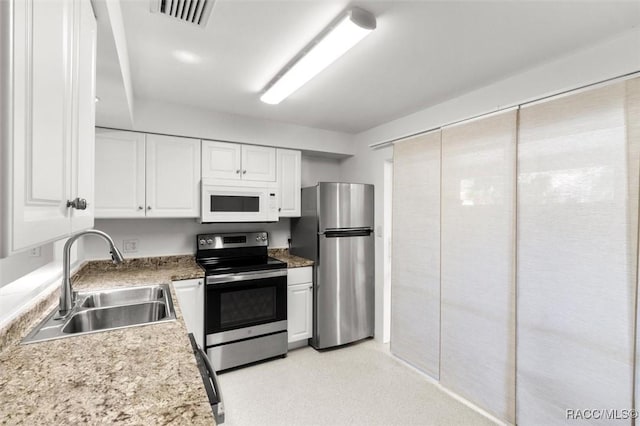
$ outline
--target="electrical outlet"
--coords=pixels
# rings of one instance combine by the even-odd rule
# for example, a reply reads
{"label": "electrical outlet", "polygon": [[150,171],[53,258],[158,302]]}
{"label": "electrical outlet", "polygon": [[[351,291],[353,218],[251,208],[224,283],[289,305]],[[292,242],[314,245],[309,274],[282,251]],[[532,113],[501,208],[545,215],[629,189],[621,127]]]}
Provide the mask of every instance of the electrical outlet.
{"label": "electrical outlet", "polygon": [[134,253],[138,251],[138,240],[136,239],[130,239],[126,240],[123,240],[123,252],[128,253]]}
{"label": "electrical outlet", "polygon": [[40,257],[41,255],[41,248],[39,247],[38,247],[31,249],[29,252],[29,256],[32,257]]}

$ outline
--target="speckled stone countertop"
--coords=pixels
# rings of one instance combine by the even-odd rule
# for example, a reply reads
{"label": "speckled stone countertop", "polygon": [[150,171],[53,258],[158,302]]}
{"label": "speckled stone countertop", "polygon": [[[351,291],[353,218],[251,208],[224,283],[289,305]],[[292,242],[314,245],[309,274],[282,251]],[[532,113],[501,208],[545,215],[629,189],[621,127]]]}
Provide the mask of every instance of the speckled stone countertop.
{"label": "speckled stone countertop", "polygon": [[311,266],[315,263],[311,260],[294,255],[290,254],[288,249],[284,248],[279,248],[275,249],[268,249],[268,255],[282,261],[287,263],[287,268],[295,268]]}
{"label": "speckled stone countertop", "polygon": [[[75,424],[79,423],[168,424],[215,424],[187,333],[173,288],[172,293],[177,317],[175,321],[103,332],[26,345],[4,338],[9,344],[0,354],[0,424]],[[129,260],[116,267],[107,262],[91,262],[78,271],[74,289],[92,289],[166,283],[176,280],[203,277],[204,273],[195,263],[192,256]],[[57,292],[33,305],[30,320],[18,319],[18,325],[3,332],[21,330],[25,334],[54,308],[58,296]]]}

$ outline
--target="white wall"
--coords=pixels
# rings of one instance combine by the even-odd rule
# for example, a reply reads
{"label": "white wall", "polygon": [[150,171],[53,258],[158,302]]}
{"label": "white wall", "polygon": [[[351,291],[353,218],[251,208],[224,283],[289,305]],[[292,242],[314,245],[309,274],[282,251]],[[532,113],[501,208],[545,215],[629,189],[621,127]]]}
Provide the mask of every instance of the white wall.
{"label": "white wall", "polygon": [[[135,105],[134,128],[122,127],[123,129],[183,136],[205,139],[273,146],[341,156],[353,155],[353,135],[340,132],[319,129],[219,112],[190,106],[137,99]],[[103,115],[96,115],[96,125],[109,127],[111,123],[110,117]]]}
{"label": "white wall", "polygon": [[302,187],[314,186],[319,182],[335,182],[341,180],[341,159],[332,158],[317,156],[303,155],[302,156],[301,167],[302,171],[301,180]]}
{"label": "white wall", "polygon": [[458,97],[387,123],[378,126],[356,135],[356,144],[369,144],[393,140],[468,118],[580,87],[640,70],[640,27],[588,48],[580,50],[557,60],[547,63],[470,92]]}
{"label": "white wall", "polygon": [[0,288],[37,269],[53,261],[53,242],[40,247],[40,255],[36,257],[31,256],[29,251],[25,251],[6,258],[0,259]]}
{"label": "white wall", "polygon": [[354,181],[375,184],[376,264],[376,339],[383,340],[383,324],[386,319],[383,315],[383,284],[384,279],[383,254],[384,210],[383,206],[384,192],[384,162],[393,156],[392,147],[370,149],[369,144],[394,140],[467,118],[497,110],[506,106],[515,105],[538,98],[565,91],[630,73],[640,71],[640,29],[635,29],[621,35],[553,61],[450,100],[376,127],[355,136],[355,155],[341,162],[341,180]]}
{"label": "white wall", "polygon": [[[194,254],[196,250],[196,235],[200,233],[210,233],[264,231],[269,232],[269,248],[284,248],[288,246],[287,241],[290,235],[290,221],[286,218],[274,223],[243,223],[221,224],[201,224],[192,219],[108,219],[96,220],[95,228],[105,232],[111,236],[118,247],[123,251],[123,239],[138,239],[138,251],[134,253],[123,252],[125,258],[149,257],[158,256],[188,254]],[[108,259],[110,256],[104,241],[98,238],[87,237],[84,241],[84,255],[86,259]]]}
{"label": "white wall", "polygon": [[[62,249],[66,240],[66,238],[41,247],[41,257],[31,257],[28,252],[23,252],[10,257],[0,260],[0,274],[2,281],[0,281],[0,329],[39,299],[40,295],[47,294],[61,285],[62,267]],[[78,257],[78,253],[82,253],[82,241],[78,241],[73,247],[70,259],[73,273],[82,263],[82,259]]]}

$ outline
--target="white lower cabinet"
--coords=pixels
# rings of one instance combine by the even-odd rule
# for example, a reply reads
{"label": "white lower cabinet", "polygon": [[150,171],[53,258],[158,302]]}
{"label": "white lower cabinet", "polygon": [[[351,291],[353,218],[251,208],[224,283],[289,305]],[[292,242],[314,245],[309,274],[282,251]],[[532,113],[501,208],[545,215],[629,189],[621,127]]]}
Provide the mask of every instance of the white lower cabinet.
{"label": "white lower cabinet", "polygon": [[196,279],[176,281],[172,283],[177,297],[180,309],[188,331],[193,334],[199,346],[204,348],[204,279]]}
{"label": "white lower cabinet", "polygon": [[288,343],[298,342],[312,337],[313,288],[313,267],[304,267],[300,268],[292,268],[288,270],[288,290],[287,297]]}

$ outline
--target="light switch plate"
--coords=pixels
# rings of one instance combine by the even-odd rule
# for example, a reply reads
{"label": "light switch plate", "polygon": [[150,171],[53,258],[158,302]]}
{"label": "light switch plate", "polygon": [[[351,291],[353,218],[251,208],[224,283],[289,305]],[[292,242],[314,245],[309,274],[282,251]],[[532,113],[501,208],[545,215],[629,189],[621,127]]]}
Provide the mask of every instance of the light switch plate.
{"label": "light switch plate", "polygon": [[138,240],[136,239],[126,239],[128,240],[123,240],[123,252],[128,253],[134,253],[138,251]]}

